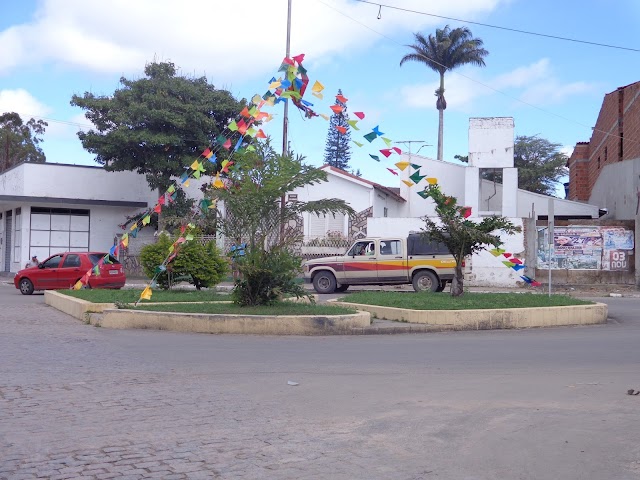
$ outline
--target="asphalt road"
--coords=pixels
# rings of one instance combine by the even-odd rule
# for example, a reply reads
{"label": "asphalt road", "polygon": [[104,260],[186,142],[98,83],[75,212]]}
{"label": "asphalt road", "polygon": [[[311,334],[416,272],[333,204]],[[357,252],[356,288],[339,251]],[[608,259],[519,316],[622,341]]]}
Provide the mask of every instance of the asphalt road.
{"label": "asphalt road", "polygon": [[454,332],[390,336],[296,337],[219,336],[153,331],[118,331],[91,327],[44,305],[42,295],[22,296],[12,286],[0,285],[0,478],[117,478],[412,479],[481,480],[506,479],[640,479],[640,396],[627,396],[627,389],[640,389],[640,298],[607,298],[611,320],[607,325],[511,331]]}

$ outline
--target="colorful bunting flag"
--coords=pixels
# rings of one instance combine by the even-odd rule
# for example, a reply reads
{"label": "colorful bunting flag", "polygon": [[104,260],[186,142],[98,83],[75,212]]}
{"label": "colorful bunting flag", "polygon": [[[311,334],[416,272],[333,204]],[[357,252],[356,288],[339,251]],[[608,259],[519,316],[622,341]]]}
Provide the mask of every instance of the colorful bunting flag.
{"label": "colorful bunting flag", "polygon": [[235,120],[232,120],[227,127],[228,129],[232,131],[236,131],[238,130],[238,126]]}
{"label": "colorful bunting flag", "polygon": [[143,218],[142,223],[143,225],[147,225],[149,224],[151,219],[150,215],[147,215]]}
{"label": "colorful bunting flag", "polygon": [[427,199],[429,196],[428,192],[425,190],[423,190],[416,193],[424,199]]}
{"label": "colorful bunting flag", "polygon": [[426,175],[420,175],[420,171],[418,170],[411,175],[409,177],[415,184],[419,183],[422,179],[426,177]]}
{"label": "colorful bunting flag", "polygon": [[259,129],[255,136],[255,138],[263,139],[267,138],[262,129]]}
{"label": "colorful bunting flag", "polygon": [[[402,154],[402,150],[400,148],[396,147],[392,147],[392,151],[393,149],[397,154],[401,155]],[[384,138],[383,139],[384,141]]]}
{"label": "colorful bunting flag", "polygon": [[162,208],[160,204],[156,204],[156,206],[154,208],[154,212],[159,213],[161,213],[161,210]]}
{"label": "colorful bunting flag", "polygon": [[335,128],[336,130],[342,134],[346,134],[347,130],[347,128],[345,127],[336,125]]}
{"label": "colorful bunting flag", "polygon": [[392,140],[385,137],[382,137],[382,139],[385,143],[388,146],[386,147],[390,147],[392,142]]}
{"label": "colorful bunting flag", "polygon": [[370,157],[375,160],[379,162],[380,162],[380,158],[379,157],[375,155],[369,154]]}
{"label": "colorful bunting flag", "polygon": [[364,136],[365,139],[370,143],[377,138],[377,134],[374,132],[372,132],[365,135]]}
{"label": "colorful bunting flag", "polygon": [[348,120],[347,123],[355,130],[360,130],[358,126],[357,128],[357,120]]}
{"label": "colorful bunting flag", "polygon": [[327,121],[329,121],[330,118],[328,118],[330,117],[324,114],[320,114],[321,117]]}
{"label": "colorful bunting flag", "polygon": [[214,180],[213,185],[213,187],[217,189],[224,188],[225,186],[220,177],[219,173],[217,173]]}
{"label": "colorful bunting flag", "polygon": [[404,182],[408,187],[412,187],[414,184],[414,183],[408,180],[402,180],[403,184]]}
{"label": "colorful bunting flag", "polygon": [[514,265],[516,265],[511,262],[506,260],[501,262],[506,266],[510,268],[514,266]]}
{"label": "colorful bunting flag", "polygon": [[415,170],[419,170],[421,167],[422,166],[417,164],[411,163],[411,167]]}
{"label": "colorful bunting flag", "polygon": [[431,177],[426,178],[426,180],[430,185],[434,185],[437,184],[437,178]]}
{"label": "colorful bunting flag", "polygon": [[312,92],[320,93],[325,87],[320,82],[316,80],[313,86],[312,87]]}
{"label": "colorful bunting flag", "polygon": [[340,114],[343,112],[344,108],[343,106],[339,105],[333,105],[329,108],[336,114]]}
{"label": "colorful bunting flag", "polygon": [[373,132],[375,132],[377,136],[383,136],[384,134],[385,133],[381,132],[380,133],[379,126],[377,126],[373,128]]}
{"label": "colorful bunting flag", "polygon": [[405,161],[401,161],[394,164],[402,171],[404,171],[408,166],[409,168],[410,163]]}
{"label": "colorful bunting flag", "polygon": [[512,268],[516,271],[518,271],[525,268],[527,267],[524,265],[519,264],[515,264]]}
{"label": "colorful bunting flag", "polygon": [[318,92],[312,92],[312,95],[316,97],[321,100],[323,99],[323,94]]}
{"label": "colorful bunting flag", "polygon": [[351,141],[356,144],[359,147],[361,147],[365,144],[356,141],[354,140]]}
{"label": "colorful bunting flag", "polygon": [[391,154],[392,153],[390,149],[381,149],[380,151],[387,159]]}
{"label": "colorful bunting flag", "polygon": [[222,148],[228,149],[226,150],[230,149],[231,145],[231,141],[230,139],[226,139],[226,140],[222,146],[224,147]]}
{"label": "colorful bunting flag", "polygon": [[345,103],[347,103],[348,99],[342,95],[340,93],[339,95],[335,95],[337,96],[335,97],[337,101],[344,104]]}
{"label": "colorful bunting flag", "polygon": [[398,176],[398,171],[397,173],[394,169],[388,168],[386,169],[391,172],[393,175]]}
{"label": "colorful bunting flag", "polygon": [[140,296],[140,300],[150,300],[152,296],[152,291],[150,287],[148,286],[146,286],[144,290],[141,292]]}
{"label": "colorful bunting flag", "polygon": [[494,257],[498,257],[499,256],[507,250],[505,250],[497,247],[490,250],[489,251]]}
{"label": "colorful bunting flag", "polygon": [[362,112],[354,112],[354,115],[361,120],[365,118],[365,114]]}

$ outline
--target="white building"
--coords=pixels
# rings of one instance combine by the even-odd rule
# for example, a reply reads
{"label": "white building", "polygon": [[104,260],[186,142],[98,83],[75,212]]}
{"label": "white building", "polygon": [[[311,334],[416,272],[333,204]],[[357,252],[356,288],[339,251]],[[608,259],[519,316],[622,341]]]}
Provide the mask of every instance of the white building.
{"label": "white building", "polygon": [[149,188],[144,176],[131,172],[108,172],[99,167],[41,163],[25,163],[14,167],[0,174],[0,271],[13,272],[19,271],[34,254],[42,261],[51,254],[67,250],[86,251],[107,251],[114,243],[114,237],[123,232],[118,226],[129,216],[154,205],[159,195]]}

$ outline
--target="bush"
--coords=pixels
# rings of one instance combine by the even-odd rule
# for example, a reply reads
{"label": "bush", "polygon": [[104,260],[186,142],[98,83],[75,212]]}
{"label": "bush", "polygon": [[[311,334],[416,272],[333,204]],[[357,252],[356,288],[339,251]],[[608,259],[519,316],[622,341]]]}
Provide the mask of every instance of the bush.
{"label": "bush", "polygon": [[236,281],[232,296],[234,303],[243,306],[272,305],[286,296],[294,296],[298,298],[307,296],[303,287],[297,281],[298,274],[302,271],[302,260],[285,249],[275,248],[267,252],[261,249],[256,248],[248,250],[243,258],[238,261],[238,268],[241,275],[240,279]]}
{"label": "bush", "polygon": [[157,273],[156,282],[161,288],[168,289],[176,278],[185,278],[199,290],[204,287],[211,287],[221,282],[227,274],[227,264],[226,259],[222,257],[214,242],[208,242],[204,245],[194,240],[180,245],[178,254],[167,266],[166,271],[158,272],[158,268],[165,260],[169,254],[169,249],[174,241],[168,234],[161,234],[155,244],[144,246],[141,252],[141,261],[146,277],[153,278]]}

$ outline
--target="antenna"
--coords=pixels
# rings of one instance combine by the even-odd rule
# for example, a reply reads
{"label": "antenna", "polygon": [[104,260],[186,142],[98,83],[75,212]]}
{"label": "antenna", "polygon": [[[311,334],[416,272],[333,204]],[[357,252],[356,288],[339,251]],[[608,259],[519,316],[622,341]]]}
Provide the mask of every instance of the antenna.
{"label": "antenna", "polygon": [[410,157],[412,153],[411,150],[411,145],[415,143],[418,143],[423,144],[417,149],[419,150],[415,153],[417,154],[420,150],[422,148],[426,146],[432,146],[431,144],[427,144],[426,141],[420,140],[407,140],[403,141],[397,141],[394,143],[399,144],[407,145],[409,154]]}

